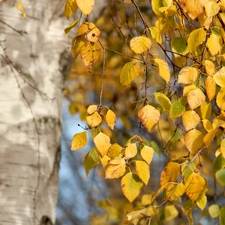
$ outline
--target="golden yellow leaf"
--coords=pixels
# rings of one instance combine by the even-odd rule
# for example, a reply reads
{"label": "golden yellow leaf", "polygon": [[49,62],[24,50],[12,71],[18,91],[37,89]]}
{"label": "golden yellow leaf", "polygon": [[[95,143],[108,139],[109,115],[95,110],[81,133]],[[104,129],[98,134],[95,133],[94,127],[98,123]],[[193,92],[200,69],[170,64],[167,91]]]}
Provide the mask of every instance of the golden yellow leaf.
{"label": "golden yellow leaf", "polygon": [[221,88],[216,97],[216,102],[220,109],[225,110],[225,88]]}
{"label": "golden yellow leaf", "polygon": [[96,112],[98,108],[98,105],[90,105],[87,109],[87,113],[90,115]]}
{"label": "golden yellow leaf", "polygon": [[214,97],[216,93],[216,84],[213,78],[209,76],[208,76],[205,81],[205,87],[208,99],[209,99],[210,102]]}
{"label": "golden yellow leaf", "polygon": [[187,66],[187,67],[182,68],[178,75],[178,83],[185,84],[191,84],[197,80],[199,76],[198,72],[196,68]]}
{"label": "golden yellow leaf", "polygon": [[213,77],[214,81],[215,79],[216,84],[223,88],[225,87],[225,67],[223,66],[218,72],[217,71]]}
{"label": "golden yellow leaf", "polygon": [[202,105],[205,101],[205,96],[202,91],[198,88],[195,89],[190,91],[189,91],[187,95],[187,100],[189,105],[192,110]]}
{"label": "golden yellow leaf", "polygon": [[206,71],[206,72],[209,76],[213,76],[215,72],[215,64],[210,60],[204,60],[204,64]]}
{"label": "golden yellow leaf", "polygon": [[64,29],[64,32],[66,36],[67,36],[67,35],[72,28],[75,27],[79,20],[80,19],[77,19],[68,26]]}
{"label": "golden yellow leaf", "polygon": [[87,67],[91,66],[98,61],[101,56],[101,48],[98,43],[92,43],[88,42],[81,47],[80,51],[80,55],[86,67],[87,65]]}
{"label": "golden yellow leaf", "polygon": [[194,130],[196,129],[192,130],[186,133],[184,138],[185,142],[185,144],[187,148],[192,155],[195,155],[203,146],[203,134],[198,130]]}
{"label": "golden yellow leaf", "polygon": [[136,156],[137,152],[137,147],[135,143],[128,143],[125,149],[125,158],[129,159],[130,158],[134,158],[132,157]]}
{"label": "golden yellow leaf", "polygon": [[108,151],[108,156],[112,158],[114,158],[120,155],[120,154],[123,149],[119,144],[115,143],[111,145]]}
{"label": "golden yellow leaf", "polygon": [[210,132],[213,128],[212,124],[211,123],[208,119],[204,119],[202,120],[203,126],[207,132]]}
{"label": "golden yellow leaf", "polygon": [[93,42],[97,42],[99,39],[100,34],[100,30],[96,27],[94,28],[87,33],[85,37],[88,41]]}
{"label": "golden yellow leaf", "polygon": [[202,0],[180,0],[181,4],[182,4],[182,8],[188,13],[189,17],[193,20],[197,18],[203,11],[204,8],[203,7],[204,5],[202,4]]}
{"label": "golden yellow leaf", "polygon": [[78,150],[84,147],[87,143],[87,138],[85,130],[84,132],[79,133],[74,135],[72,140],[71,149],[72,150]]}
{"label": "golden yellow leaf", "polygon": [[130,46],[133,51],[137,54],[141,54],[146,51],[150,48],[152,44],[150,39],[144,36],[141,36],[137,37],[133,37],[130,42]]}
{"label": "golden yellow leaf", "polygon": [[217,125],[216,127],[212,127],[212,131],[211,129],[205,136],[204,135],[203,142],[208,149],[212,143],[213,140],[218,130],[218,129]]}
{"label": "golden yellow leaf", "polygon": [[124,159],[122,158],[116,157],[116,158],[110,161],[109,164],[106,169],[105,174],[105,179],[113,179],[118,178],[124,175],[125,173],[126,164]]}
{"label": "golden yellow leaf", "polygon": [[223,43],[222,38],[219,33],[218,34],[215,30],[214,33],[212,29],[212,32],[210,36],[207,40],[206,46],[207,46],[212,56],[214,56],[219,53],[219,52],[221,49]]}
{"label": "golden yellow leaf", "polygon": [[184,194],[185,190],[184,184],[182,183],[171,183],[171,185],[170,183],[166,189],[166,195],[169,200],[172,201],[176,200]]}
{"label": "golden yellow leaf", "polygon": [[130,172],[129,171],[121,180],[121,185],[122,191],[124,195],[129,201],[129,202],[133,202],[137,196],[138,196],[143,185],[143,183],[137,175]]}
{"label": "golden yellow leaf", "polygon": [[204,5],[206,12],[206,13],[208,17],[212,17],[214,16],[219,12],[220,8],[218,3],[212,1],[208,1],[207,3],[206,1],[205,7]]}
{"label": "golden yellow leaf", "polygon": [[109,149],[111,145],[110,142],[110,138],[106,135],[104,133],[100,132],[99,134],[95,136],[94,140],[93,140],[97,149],[98,150],[102,157],[107,154],[108,150]]}
{"label": "golden yellow leaf", "polygon": [[87,15],[91,13],[93,9],[95,2],[95,0],[75,0],[77,1],[77,5],[82,12],[83,14]]}
{"label": "golden yellow leaf", "polygon": [[204,178],[198,174],[196,173],[192,173],[188,178],[185,183],[185,187],[186,191],[185,191],[188,197],[193,201],[197,201],[200,196],[204,190],[206,186],[206,182]]}
{"label": "golden yellow leaf", "polygon": [[113,131],[114,127],[116,120],[116,116],[114,112],[112,110],[108,109],[107,114],[106,112],[105,120],[108,126],[109,126]]}
{"label": "golden yellow leaf", "polygon": [[188,131],[196,127],[200,122],[200,118],[199,116],[195,111],[191,110],[189,111],[187,111],[183,114],[182,119],[183,124],[186,130],[187,131]]}
{"label": "golden yellow leaf", "polygon": [[87,115],[86,120],[87,123],[89,127],[94,128],[92,127],[97,127],[102,121],[102,117],[100,116],[98,112],[94,112],[93,114],[89,115]]}
{"label": "golden yellow leaf", "polygon": [[150,168],[148,164],[144,161],[138,160],[135,161],[135,166],[136,172],[138,176],[143,182],[146,186],[147,185],[150,178]]}
{"label": "golden yellow leaf", "polygon": [[194,30],[190,33],[190,34],[188,38],[188,47],[190,52],[192,53],[196,51],[196,48],[204,42],[206,38],[206,32],[203,28],[199,28]]}
{"label": "golden yellow leaf", "polygon": [[85,43],[83,39],[83,38],[78,37],[74,37],[72,40],[71,51],[72,57],[75,58],[80,52],[81,47],[84,45],[85,45]]}
{"label": "golden yellow leaf", "polygon": [[65,17],[68,19],[72,16],[70,15],[74,15],[72,14],[75,13],[78,7],[76,1],[77,0],[67,0],[65,5],[64,12]]}
{"label": "golden yellow leaf", "polygon": [[167,62],[163,59],[159,58],[155,58],[154,60],[158,65],[159,73],[160,77],[166,81],[167,84],[170,80],[170,70]]}
{"label": "golden yellow leaf", "polygon": [[23,6],[21,0],[18,0],[17,4],[17,8],[21,11],[23,17],[26,18],[26,14],[23,8]]}
{"label": "golden yellow leaf", "polygon": [[124,65],[120,74],[120,83],[123,85],[127,85],[131,83],[136,77],[140,75],[140,67],[138,63],[136,62],[129,62]]}
{"label": "golden yellow leaf", "polygon": [[107,155],[105,155],[101,158],[100,158],[103,168],[104,168],[110,163],[108,162],[112,159]]}
{"label": "golden yellow leaf", "polygon": [[89,33],[91,31],[96,28],[95,24],[91,22],[90,23],[88,22],[83,22],[85,23],[81,24],[82,25],[78,28],[76,36],[77,37],[81,35],[85,35]]}
{"label": "golden yellow leaf", "polygon": [[190,85],[185,85],[184,89],[183,90],[183,96],[186,96],[187,95],[189,91],[196,89],[196,86],[192,84]]}
{"label": "golden yellow leaf", "polygon": [[142,124],[146,127],[148,131],[151,131],[155,126],[158,122],[160,117],[160,113],[157,109],[150,105],[147,105],[145,106],[139,110],[138,115],[139,118]]}
{"label": "golden yellow leaf", "polygon": [[211,115],[212,109],[212,104],[210,103],[205,102],[201,105],[200,110],[202,119],[209,119]]}
{"label": "golden yellow leaf", "polygon": [[149,164],[150,164],[152,160],[154,155],[154,151],[153,148],[146,145],[143,145],[145,146],[141,149],[140,153],[143,159]]}
{"label": "golden yellow leaf", "polygon": [[175,162],[169,162],[165,167],[161,174],[160,181],[160,185],[161,187],[166,185],[167,183],[172,182],[177,182],[178,176],[180,175],[181,171],[180,164]]}

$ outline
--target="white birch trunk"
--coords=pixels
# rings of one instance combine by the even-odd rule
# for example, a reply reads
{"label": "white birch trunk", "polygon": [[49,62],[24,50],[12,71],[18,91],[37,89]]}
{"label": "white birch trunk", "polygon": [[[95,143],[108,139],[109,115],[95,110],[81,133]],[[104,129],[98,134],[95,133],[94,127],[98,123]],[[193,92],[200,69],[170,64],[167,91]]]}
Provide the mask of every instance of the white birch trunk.
{"label": "white birch trunk", "polygon": [[65,1],[59,0],[22,0],[28,18],[23,18],[17,8],[15,0],[0,1],[0,117],[0,225],[37,225],[54,224],[55,220],[55,211],[57,199],[58,177],[58,167],[60,151],[61,119],[61,109],[63,82],[63,77],[60,63],[63,59],[62,57],[69,45],[70,41],[64,36],[63,31],[65,27],[69,23],[62,15]]}

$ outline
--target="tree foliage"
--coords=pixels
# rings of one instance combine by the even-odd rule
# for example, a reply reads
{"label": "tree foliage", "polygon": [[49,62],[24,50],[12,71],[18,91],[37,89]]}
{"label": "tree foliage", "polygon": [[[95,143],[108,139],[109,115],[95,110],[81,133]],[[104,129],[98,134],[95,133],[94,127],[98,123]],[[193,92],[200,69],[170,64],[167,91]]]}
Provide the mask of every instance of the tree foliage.
{"label": "tree foliage", "polygon": [[[204,212],[199,217],[207,215],[213,218],[218,217],[222,225],[225,217],[224,206],[210,201],[215,196],[221,196],[220,186],[225,187],[225,144],[224,140],[225,116],[225,10],[225,0],[167,0],[137,1],[133,0],[115,1],[110,1],[104,12],[95,24],[88,19],[98,0],[67,0],[65,4],[65,15],[66,19],[73,18],[73,13],[79,10],[83,16],[72,21],[65,30],[65,34],[72,33],[72,28],[76,26],[77,30],[71,39],[71,54],[76,60],[69,76],[70,81],[66,89],[66,97],[71,100],[69,108],[72,115],[79,112],[81,120],[86,120],[86,125],[82,125],[84,131],[74,135],[72,142],[72,150],[78,150],[86,145],[88,132],[94,146],[87,154],[84,159],[84,165],[87,174],[96,165],[101,164],[105,175],[105,179],[120,179],[121,190],[126,199],[131,203],[136,199],[135,208],[127,214],[127,220],[132,224],[157,224],[177,218],[179,214],[185,215],[193,223],[192,210],[198,208]],[[151,165],[153,161],[166,157],[166,163],[162,170],[157,190],[151,189]],[[104,205],[107,212],[108,206]]]}

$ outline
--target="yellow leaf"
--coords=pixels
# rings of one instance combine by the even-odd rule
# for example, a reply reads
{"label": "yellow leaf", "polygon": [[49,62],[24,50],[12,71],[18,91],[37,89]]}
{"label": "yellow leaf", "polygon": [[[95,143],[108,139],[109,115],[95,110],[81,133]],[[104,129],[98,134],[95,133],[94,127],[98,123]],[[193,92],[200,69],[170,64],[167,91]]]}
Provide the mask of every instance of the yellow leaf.
{"label": "yellow leaf", "polygon": [[18,0],[17,4],[17,8],[21,11],[23,17],[26,18],[26,14],[23,8],[23,6],[21,0]]}
{"label": "yellow leaf", "polygon": [[100,158],[103,168],[104,168],[110,163],[108,162],[112,159],[107,155],[105,155],[101,158]]}
{"label": "yellow leaf", "polygon": [[89,23],[90,22],[85,22],[78,28],[76,36],[77,37],[81,35],[85,35],[89,33],[91,31],[96,28],[95,24],[91,22]]}
{"label": "yellow leaf", "polygon": [[146,145],[143,145],[145,146],[141,149],[140,153],[143,159],[149,164],[150,164],[152,160],[154,155],[154,151],[153,148]]}
{"label": "yellow leaf", "polygon": [[217,127],[213,127],[213,129],[207,133],[204,137],[203,141],[206,147],[209,148],[212,143],[213,140],[218,130],[218,127],[216,126]]}
{"label": "yellow leaf", "polygon": [[180,0],[181,4],[182,4],[182,8],[188,13],[189,17],[193,20],[197,18],[203,11],[203,7],[202,0]]}
{"label": "yellow leaf", "polygon": [[72,28],[75,27],[79,20],[78,18],[77,20],[76,20],[73,22],[68,26],[64,29],[64,32],[66,36]]}
{"label": "yellow leaf", "polygon": [[187,100],[189,105],[192,110],[202,105],[205,101],[205,96],[202,91],[198,88],[195,89],[190,91],[189,91],[187,96]]}
{"label": "yellow leaf", "polygon": [[105,120],[108,126],[109,126],[113,131],[114,127],[116,120],[116,116],[114,112],[112,110],[108,109],[107,114],[106,112]]}
{"label": "yellow leaf", "polygon": [[87,67],[91,66],[98,61],[101,56],[101,48],[98,43],[92,43],[88,42],[81,47],[80,51],[80,55],[86,67],[87,65]]}
{"label": "yellow leaf", "polygon": [[202,119],[209,119],[211,117],[212,107],[211,103],[204,102],[201,106],[200,109]]}
{"label": "yellow leaf", "polygon": [[192,155],[195,155],[203,146],[203,134],[198,130],[192,130],[186,133],[184,138],[185,142],[185,144],[187,148]]}
{"label": "yellow leaf", "polygon": [[216,84],[223,88],[225,87],[225,68],[224,66],[216,73],[215,74],[213,77],[214,81],[215,79]]}
{"label": "yellow leaf", "polygon": [[212,29],[212,32],[210,36],[207,40],[206,46],[207,46],[212,56],[214,56],[221,50],[222,44],[222,39],[220,35],[220,34],[217,33],[217,31],[213,31]]}
{"label": "yellow leaf", "polygon": [[125,157],[126,159],[133,158],[135,155],[136,157],[137,151],[137,147],[135,143],[128,143],[125,149]]}
{"label": "yellow leaf", "polygon": [[154,40],[160,44],[162,43],[162,39],[160,30],[156,27],[152,26],[154,27],[149,28],[151,33],[151,35]]}
{"label": "yellow leaf", "polygon": [[130,172],[129,171],[121,180],[121,185],[122,191],[124,195],[129,201],[129,202],[133,202],[137,196],[138,196],[143,185],[143,183],[137,175]]}
{"label": "yellow leaf", "polygon": [[169,221],[177,217],[179,213],[178,212],[178,211],[174,205],[167,205],[165,208],[164,217],[165,215],[165,221]]}
{"label": "yellow leaf", "polygon": [[142,124],[146,127],[148,131],[151,131],[159,121],[160,116],[160,112],[157,109],[150,105],[147,105],[145,106],[139,110],[138,115],[139,118]]}
{"label": "yellow leaf", "polygon": [[83,39],[84,38],[74,37],[72,40],[71,51],[72,57],[75,58],[80,52],[81,47],[84,45],[85,45],[85,43]]}
{"label": "yellow leaf", "polygon": [[206,72],[209,76],[213,76],[215,72],[215,65],[212,61],[208,60],[204,60],[204,64],[206,71]]}
{"label": "yellow leaf", "polygon": [[210,1],[206,2],[206,3],[204,7],[205,7],[206,13],[208,17],[212,17],[214,16],[219,12],[220,8],[218,4],[218,3],[211,1]]}
{"label": "yellow leaf", "polygon": [[170,118],[176,118],[182,116],[186,110],[186,108],[184,104],[180,101],[177,101],[173,103],[170,108]]}
{"label": "yellow leaf", "polygon": [[194,111],[190,110],[191,111],[187,111],[183,114],[182,119],[183,124],[186,130],[187,131],[188,131],[196,127],[200,122],[200,118],[198,114]]}
{"label": "yellow leaf", "polygon": [[214,97],[216,93],[216,84],[213,78],[209,76],[208,76],[205,81],[205,87],[208,99],[209,99],[210,102]]}
{"label": "yellow leaf", "polygon": [[136,62],[129,62],[124,65],[120,74],[120,83],[123,85],[127,85],[131,83],[136,77],[140,75],[140,67],[138,63]]}
{"label": "yellow leaf", "polygon": [[85,130],[84,132],[79,133],[74,135],[72,140],[71,149],[72,150],[78,150],[84,147],[87,143],[87,138]]}
{"label": "yellow leaf", "polygon": [[[204,29],[202,28],[198,28],[200,29],[196,29],[191,32],[188,38],[188,47],[190,52],[192,53],[196,51],[196,48],[204,42],[206,38],[206,33]],[[195,7],[196,9],[196,6]]]}
{"label": "yellow leaf", "polygon": [[109,162],[109,166],[106,168],[105,175],[105,179],[113,179],[118,178],[124,175],[125,173],[126,164],[124,159],[122,158],[116,157],[116,158],[112,160]]}
{"label": "yellow leaf", "polygon": [[119,144],[115,143],[111,145],[108,151],[108,156],[112,158],[114,158],[120,155],[120,154],[123,149]]}
{"label": "yellow leaf", "polygon": [[67,19],[69,19],[73,13],[75,13],[78,7],[77,6],[76,0],[67,0],[65,6],[64,10],[64,14]]}
{"label": "yellow leaf", "polygon": [[180,164],[175,162],[169,162],[164,169],[161,174],[160,181],[160,186],[162,187],[166,185],[167,183],[172,182],[177,182],[178,176],[180,175],[181,171]]}
{"label": "yellow leaf", "polygon": [[179,183],[175,184],[176,183],[171,183],[171,185],[170,183],[166,189],[166,195],[169,200],[172,201],[176,200],[184,194],[185,190],[184,184],[183,183]]}
{"label": "yellow leaf", "polygon": [[214,204],[210,206],[209,205],[208,211],[211,218],[215,218],[219,216],[220,212],[220,206],[218,204]]}
{"label": "yellow leaf", "polygon": [[217,95],[216,100],[216,102],[220,109],[225,110],[225,88],[221,88]]}
{"label": "yellow leaf", "polygon": [[107,154],[108,150],[109,149],[111,145],[110,142],[110,138],[106,135],[104,133],[100,132],[99,134],[95,136],[94,140],[93,140],[97,149],[98,150],[102,157]]}
{"label": "yellow leaf", "polygon": [[85,38],[89,41],[92,42],[97,42],[99,39],[100,34],[100,30],[96,27],[94,28],[86,34]]}
{"label": "yellow leaf", "polygon": [[167,84],[170,80],[170,70],[168,64],[164,59],[156,58],[154,60],[158,65],[159,73],[160,77],[166,81]]}
{"label": "yellow leaf", "polygon": [[206,186],[206,182],[205,179],[198,174],[196,173],[192,173],[188,178],[185,183],[185,187],[186,191],[185,191],[188,197],[193,201],[197,201],[201,194],[204,190]]}
{"label": "yellow leaf", "polygon": [[86,121],[89,127],[94,128],[92,127],[97,127],[102,121],[102,117],[100,116],[98,112],[94,112],[93,114],[89,115],[86,117]]}
{"label": "yellow leaf", "polygon": [[77,5],[82,12],[83,14],[87,15],[91,13],[93,9],[95,2],[95,0],[75,0],[77,1]]}
{"label": "yellow leaf", "polygon": [[135,162],[135,167],[137,174],[141,180],[142,180],[145,185],[147,185],[150,178],[150,168],[148,164],[145,161],[137,160]]}
{"label": "yellow leaf", "polygon": [[98,105],[90,105],[87,109],[87,113],[90,115],[96,112],[98,108]]}
{"label": "yellow leaf", "polygon": [[210,132],[213,128],[213,127],[210,121],[206,119],[204,119],[202,120],[203,126],[207,132]]}
{"label": "yellow leaf", "polygon": [[202,210],[204,210],[205,207],[207,203],[207,198],[205,194],[203,195],[201,195],[198,199],[196,203],[198,207]]}
{"label": "yellow leaf", "polygon": [[192,84],[190,85],[186,85],[183,90],[183,96],[186,96],[187,95],[189,91],[196,89],[196,86]]}
{"label": "yellow leaf", "polygon": [[170,111],[171,103],[170,99],[165,95],[164,94],[159,92],[155,92],[154,95],[156,99],[160,105],[164,110]]}
{"label": "yellow leaf", "polygon": [[225,139],[223,139],[221,143],[220,150],[221,148],[221,153],[224,159],[225,157]]}
{"label": "yellow leaf", "polygon": [[131,49],[137,54],[141,54],[146,51],[150,48],[152,44],[150,39],[144,36],[138,36],[140,37],[135,37],[131,39],[130,44]]}
{"label": "yellow leaf", "polygon": [[191,84],[195,82],[198,78],[199,76],[198,72],[196,68],[190,67],[187,66],[187,67],[182,68],[178,75],[178,83],[185,84]]}
{"label": "yellow leaf", "polygon": [[167,11],[172,4],[174,2],[171,0],[160,1],[158,0],[153,0],[151,1],[152,3],[152,8],[155,14],[161,16],[163,15],[163,12]]}

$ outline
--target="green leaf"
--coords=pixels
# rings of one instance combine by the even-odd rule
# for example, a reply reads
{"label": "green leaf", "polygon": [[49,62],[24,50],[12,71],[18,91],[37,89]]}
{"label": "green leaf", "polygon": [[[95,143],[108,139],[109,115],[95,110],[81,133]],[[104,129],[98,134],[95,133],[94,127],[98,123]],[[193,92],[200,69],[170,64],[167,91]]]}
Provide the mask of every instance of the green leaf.
{"label": "green leaf", "polygon": [[140,75],[140,67],[138,63],[136,62],[129,62],[124,65],[120,74],[120,83],[123,85],[127,85],[131,83],[136,77]]}
{"label": "green leaf", "polygon": [[175,102],[171,105],[170,110],[170,117],[172,118],[176,118],[182,116],[186,110],[185,104],[184,106],[183,103],[179,101],[178,101],[176,102]]}
{"label": "green leaf", "polygon": [[204,42],[206,38],[206,33],[204,29],[202,28],[198,28],[200,29],[196,29],[191,32],[188,39],[188,47],[190,52],[192,53],[196,51],[196,48]]}
{"label": "green leaf", "polygon": [[79,133],[74,135],[73,140],[72,138],[71,150],[78,150],[84,147],[87,143],[87,138],[85,130],[84,132]]}
{"label": "green leaf", "polygon": [[166,206],[165,209],[165,220],[168,221],[169,221],[177,217],[178,215],[178,211],[174,205],[168,205],[170,206]]}
{"label": "green leaf", "polygon": [[154,151],[157,155],[159,158],[161,153],[161,152],[159,147],[157,143],[155,141],[151,141],[150,144]]}
{"label": "green leaf", "polygon": [[129,201],[129,202],[133,202],[137,196],[138,196],[143,185],[143,183],[137,175],[132,173],[133,172],[128,172],[121,180],[121,185],[122,191],[124,195]]}
{"label": "green leaf", "polygon": [[170,99],[165,95],[164,94],[159,92],[155,92],[154,95],[156,99],[160,105],[164,110],[170,111],[171,103]]}
{"label": "green leaf", "polygon": [[214,161],[213,164],[212,168],[214,173],[215,173],[221,169],[225,167],[225,160],[222,155],[223,154],[219,154]]}
{"label": "green leaf", "polygon": [[120,154],[123,149],[119,144],[115,143],[111,145],[108,151],[108,154],[107,154],[110,158],[114,158],[120,155]]}
{"label": "green leaf", "polygon": [[172,50],[174,52],[174,56],[176,57],[180,57],[181,56],[175,53],[178,53],[182,55],[186,55],[188,53],[188,49],[186,41],[186,39],[181,37],[175,37],[177,38],[173,38],[171,42]]}
{"label": "green leaf", "polygon": [[225,186],[225,168],[222,169],[217,171],[215,175],[218,182],[221,186]]}
{"label": "green leaf", "polygon": [[220,225],[225,225],[225,206],[220,209],[219,217]]}
{"label": "green leaf", "polygon": [[166,10],[171,6],[173,1],[171,0],[152,0],[152,8],[155,14],[159,16],[162,16],[164,11],[168,11]]}
{"label": "green leaf", "polygon": [[94,146],[86,155],[84,159],[84,166],[86,173],[86,175],[88,175],[91,169],[97,165],[101,162],[100,159],[99,154],[96,148]]}
{"label": "green leaf", "polygon": [[64,29],[64,33],[67,35],[72,28],[75,27],[79,20],[78,18],[77,20],[76,20],[73,22],[68,26]]}

